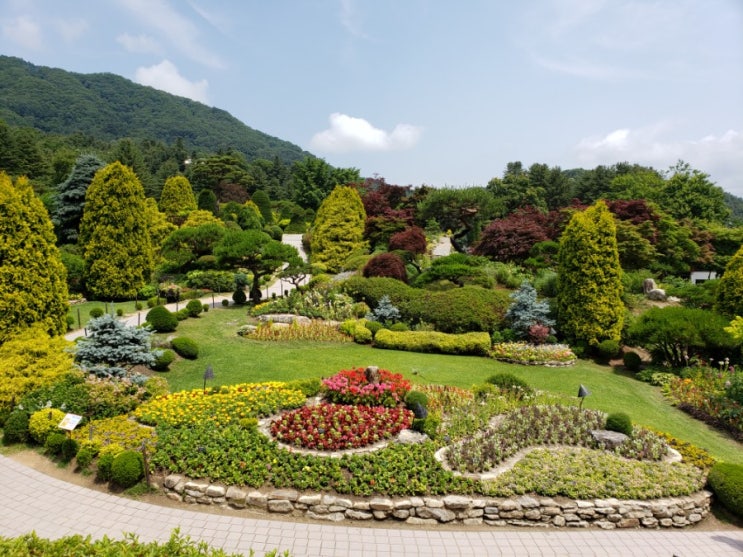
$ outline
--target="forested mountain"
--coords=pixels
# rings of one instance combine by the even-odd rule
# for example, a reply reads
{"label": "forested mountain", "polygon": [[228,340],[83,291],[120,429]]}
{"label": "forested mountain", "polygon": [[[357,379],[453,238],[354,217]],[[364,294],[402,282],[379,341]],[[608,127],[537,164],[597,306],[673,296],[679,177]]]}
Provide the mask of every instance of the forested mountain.
{"label": "forested mountain", "polygon": [[68,135],[77,133],[108,141],[124,138],[159,140],[170,145],[180,138],[186,149],[213,153],[234,150],[243,154],[248,160],[277,158],[287,164],[302,159],[309,154],[296,145],[253,129],[223,110],[137,84],[115,74],[80,74],[31,64],[19,58],[0,56],[0,119],[13,126],[28,126],[48,133]]}

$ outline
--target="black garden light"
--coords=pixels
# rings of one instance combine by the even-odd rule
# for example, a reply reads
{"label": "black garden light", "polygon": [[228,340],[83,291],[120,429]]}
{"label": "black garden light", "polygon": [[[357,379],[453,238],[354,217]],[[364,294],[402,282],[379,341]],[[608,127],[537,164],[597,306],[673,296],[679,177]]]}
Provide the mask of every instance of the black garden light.
{"label": "black garden light", "polygon": [[204,378],[204,385],[203,389],[205,393],[206,390],[206,381],[214,378],[214,374],[213,369],[211,365],[208,365],[204,373],[203,380]]}
{"label": "black garden light", "polygon": [[579,409],[582,409],[582,405],[585,398],[591,394],[591,392],[581,384],[579,387],[578,395],[576,395],[580,398],[580,402]]}

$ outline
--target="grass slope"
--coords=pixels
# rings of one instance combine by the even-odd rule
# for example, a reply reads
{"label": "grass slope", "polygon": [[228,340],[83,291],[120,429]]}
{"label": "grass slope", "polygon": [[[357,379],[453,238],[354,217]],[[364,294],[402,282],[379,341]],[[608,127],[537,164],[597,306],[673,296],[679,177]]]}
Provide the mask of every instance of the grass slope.
{"label": "grass slope", "polygon": [[211,365],[216,376],[208,385],[225,385],[237,383],[330,376],[342,369],[374,365],[402,374],[415,383],[447,384],[468,388],[495,373],[508,372],[520,377],[536,388],[575,396],[581,383],[592,393],[584,402],[584,407],[610,412],[627,412],[635,423],[664,431],[707,450],[718,459],[743,465],[743,446],[723,434],[688,416],[667,403],[658,388],[636,380],[623,372],[586,361],[579,361],[575,366],[560,368],[507,364],[486,358],[414,353],[376,349],[351,343],[263,342],[247,340],[236,335],[237,327],[246,322],[246,308],[230,307],[211,311],[197,319],[182,320],[174,336],[189,336],[199,344],[200,354],[196,361],[180,360],[172,365],[172,370],[165,375],[174,391],[201,387],[206,366]]}

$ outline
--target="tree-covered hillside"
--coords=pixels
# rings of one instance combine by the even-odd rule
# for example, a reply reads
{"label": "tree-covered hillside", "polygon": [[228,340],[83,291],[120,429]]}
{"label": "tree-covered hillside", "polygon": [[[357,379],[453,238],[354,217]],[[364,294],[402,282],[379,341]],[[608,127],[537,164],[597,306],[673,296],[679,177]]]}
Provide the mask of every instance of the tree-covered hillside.
{"label": "tree-covered hillside", "polygon": [[289,163],[302,159],[309,154],[295,145],[250,128],[224,110],[209,107],[197,102],[140,85],[113,74],[76,74],[59,69],[37,66],[14,57],[0,56],[0,119],[13,126],[26,126],[50,133],[68,135],[78,133],[109,141],[127,137],[137,139],[156,139],[170,145],[180,137],[188,150],[215,152],[235,150],[245,155],[246,160],[279,158],[282,162]]}

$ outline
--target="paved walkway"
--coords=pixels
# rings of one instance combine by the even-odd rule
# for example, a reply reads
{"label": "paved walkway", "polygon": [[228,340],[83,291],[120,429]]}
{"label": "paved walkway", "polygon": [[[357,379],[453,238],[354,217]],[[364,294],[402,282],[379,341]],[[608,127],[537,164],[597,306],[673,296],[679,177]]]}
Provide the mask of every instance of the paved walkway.
{"label": "paved walkway", "polygon": [[296,557],[355,556],[362,557],[455,556],[574,557],[578,556],[685,557],[740,557],[743,553],[743,530],[720,531],[672,530],[634,531],[503,529],[474,530],[385,528],[359,527],[253,519],[199,512],[185,508],[162,507],[87,489],[52,478],[0,455],[0,535],[11,537],[35,531],[39,536],[52,539],[75,534],[119,538],[128,532],[137,534],[142,541],[167,540],[173,529],[180,528],[181,533],[232,553],[248,554],[252,548],[259,557],[271,549],[288,550]]}

